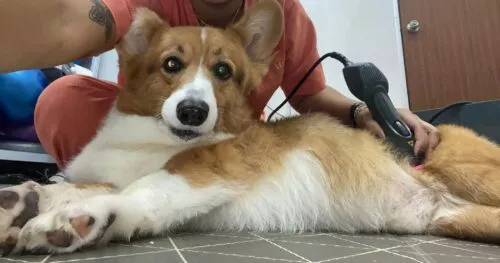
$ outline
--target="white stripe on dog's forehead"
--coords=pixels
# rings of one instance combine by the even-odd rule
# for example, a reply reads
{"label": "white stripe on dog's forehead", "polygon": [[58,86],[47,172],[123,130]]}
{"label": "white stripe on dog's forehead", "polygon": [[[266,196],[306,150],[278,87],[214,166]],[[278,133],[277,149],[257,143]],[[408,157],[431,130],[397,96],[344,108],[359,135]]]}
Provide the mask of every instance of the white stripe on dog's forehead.
{"label": "white stripe on dog's forehead", "polygon": [[206,40],[207,33],[205,28],[202,28],[201,31],[201,35],[202,45],[206,44],[205,43],[205,39]]}
{"label": "white stripe on dog's forehead", "polygon": [[188,92],[192,94],[198,94],[203,96],[203,94],[207,93],[211,93],[213,88],[210,79],[205,75],[203,67],[201,63],[200,62],[200,66],[199,66],[195,75],[191,82],[187,83],[186,82],[185,88],[187,88]]}

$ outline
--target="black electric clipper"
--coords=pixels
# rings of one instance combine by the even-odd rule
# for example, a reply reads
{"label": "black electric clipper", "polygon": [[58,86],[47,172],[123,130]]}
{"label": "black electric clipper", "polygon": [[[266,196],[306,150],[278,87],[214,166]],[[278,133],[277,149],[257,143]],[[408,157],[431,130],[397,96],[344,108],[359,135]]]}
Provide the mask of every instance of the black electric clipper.
{"label": "black electric clipper", "polygon": [[343,72],[345,80],[349,89],[352,94],[362,101],[366,103],[375,121],[380,125],[383,130],[387,140],[402,154],[408,156],[413,157],[413,165],[419,165],[421,161],[418,157],[414,155],[414,136],[411,130],[403,121],[399,116],[393,104],[388,95],[388,80],[380,70],[373,63],[352,63],[343,68]]}

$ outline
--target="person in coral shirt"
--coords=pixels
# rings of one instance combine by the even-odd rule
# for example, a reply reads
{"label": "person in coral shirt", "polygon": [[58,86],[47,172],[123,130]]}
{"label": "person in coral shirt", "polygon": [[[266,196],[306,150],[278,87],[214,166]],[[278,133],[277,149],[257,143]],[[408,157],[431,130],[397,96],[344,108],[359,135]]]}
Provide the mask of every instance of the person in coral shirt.
{"label": "person in coral shirt", "polygon": [[[248,7],[258,0],[67,0],[29,1],[0,1],[0,24],[9,26],[0,26],[0,37],[9,41],[3,41],[0,51],[0,72],[62,64],[86,56],[98,54],[111,49],[126,33],[131,23],[134,10],[140,6],[145,6],[157,13],[172,26],[205,26],[224,27],[236,21]],[[111,106],[124,80],[119,73],[117,84],[85,76],[75,75],[63,77],[55,81],[40,94],[35,113],[35,124],[37,133],[44,148],[54,157],[61,168],[78,153],[94,136],[100,123]],[[298,81],[319,57],[314,26],[299,0],[277,0],[283,7],[285,18],[285,32],[276,50],[277,55],[261,85],[249,98],[254,110],[255,118],[259,118],[268,101],[279,87],[287,95]],[[380,137],[384,137],[382,130],[372,118],[368,109],[361,104],[346,97],[332,88],[326,85],[324,73],[320,65],[306,81],[291,101],[291,105],[299,112],[322,111],[336,117],[347,125],[352,125],[369,130]],[[401,116],[416,133],[415,153],[426,152],[433,149],[438,141],[437,130],[407,110],[399,109]],[[354,118],[349,117],[353,105],[360,108]],[[42,13],[43,20],[38,19]]]}

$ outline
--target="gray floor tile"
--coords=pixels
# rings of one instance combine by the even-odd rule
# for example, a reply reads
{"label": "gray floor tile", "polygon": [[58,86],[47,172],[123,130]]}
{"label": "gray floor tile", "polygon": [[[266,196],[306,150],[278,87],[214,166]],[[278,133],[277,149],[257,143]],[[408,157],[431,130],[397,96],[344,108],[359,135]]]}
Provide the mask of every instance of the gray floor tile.
{"label": "gray floor tile", "polygon": [[301,244],[299,243],[310,244],[327,245],[340,247],[361,248],[370,248],[370,246],[348,240],[345,240],[338,238],[337,239],[335,235],[321,234],[320,235],[302,236],[290,236],[278,237],[272,240],[285,242],[288,243],[294,243]]}
{"label": "gray floor tile", "polygon": [[[391,254],[383,251],[381,252],[377,252],[362,254],[358,254],[350,256],[339,258],[335,258],[329,261],[324,261],[321,263],[331,263],[329,262],[336,263],[408,263],[423,262],[413,257],[408,257]],[[435,261],[429,261],[434,262]],[[422,261],[425,262],[427,261]]]}
{"label": "gray floor tile", "polygon": [[236,232],[232,233],[226,232],[220,232],[216,233],[204,233],[200,234],[196,233],[191,233],[195,235],[220,236],[233,237],[250,238],[255,238],[254,234],[253,233],[243,232]]}
{"label": "gray floor tile", "polygon": [[164,249],[153,248],[149,247],[142,247],[134,246],[135,244],[126,245],[116,244],[111,244],[105,248],[99,249],[89,249],[84,251],[78,252],[72,254],[68,254],[58,255],[51,257],[49,262],[64,261],[73,260],[71,261],[82,260],[92,260],[102,258],[127,258],[133,255],[141,255],[150,253],[154,252],[165,251]]}
{"label": "gray floor tile", "polygon": [[211,234],[213,235],[207,234],[186,234],[188,235],[173,236],[172,239],[176,245],[179,249],[188,248],[192,248],[209,246],[225,244],[241,243],[245,243],[249,241],[256,240],[256,237],[248,236],[242,236],[227,234]]}
{"label": "gray floor tile", "polygon": [[322,243],[320,244],[296,242],[296,241],[289,242],[285,241],[273,241],[277,244],[309,260],[314,261],[321,261],[330,259],[334,257],[342,257],[366,252],[375,250],[371,248],[363,248],[348,246],[341,245],[327,244]]}
{"label": "gray floor tile", "polygon": [[15,262],[25,263],[32,262],[42,262],[48,256],[36,256],[28,255],[25,255],[21,256],[17,256],[4,258],[0,258],[0,263]]}
{"label": "gray floor tile", "polygon": [[[407,247],[398,248],[391,251],[404,255],[411,256],[419,256],[426,259],[432,259],[432,262],[447,263],[452,263],[473,262],[477,263],[488,262],[500,262],[500,256],[496,253],[489,253],[480,249],[466,249],[449,245],[444,245],[444,246],[433,243],[424,243],[426,244],[415,245]],[[496,250],[500,250],[499,246]]]}
{"label": "gray floor tile", "polygon": [[168,237],[157,237],[155,238],[149,238],[133,241],[135,242],[127,243],[123,243],[119,245],[123,246],[140,247],[141,247],[153,249],[172,249],[174,248]]}
{"label": "gray floor tile", "polygon": [[496,256],[500,258],[500,247],[492,245],[475,243],[457,240],[442,240],[444,241],[435,242],[441,246],[448,246],[453,247],[457,249],[462,249],[466,251],[477,251],[481,253],[482,254],[486,254],[492,256]]}
{"label": "gray floor tile", "polygon": [[262,257],[276,259],[295,260],[293,261],[302,260],[301,258],[297,256],[287,252],[281,248],[267,242],[263,240],[257,240],[252,242],[244,243],[232,244],[219,246],[207,247],[196,249],[193,250],[195,251],[216,252],[222,254],[233,254],[250,257]]}
{"label": "gray floor tile", "polygon": [[257,235],[264,238],[271,239],[283,238],[294,237],[292,238],[306,237],[323,235],[326,233],[317,232],[319,233],[311,233],[307,232],[305,233],[252,233],[253,235]]}
{"label": "gray floor tile", "polygon": [[364,245],[369,247],[382,248],[388,248],[400,246],[406,246],[415,244],[422,241],[419,240],[414,237],[398,236],[398,237],[390,235],[347,235],[331,234],[332,237],[341,240],[353,243],[350,245],[360,245],[358,246]]}
{"label": "gray floor tile", "polygon": [[218,252],[196,251],[183,251],[182,253],[184,257],[188,263],[243,263],[259,263],[276,262],[274,263],[283,262],[295,262],[299,263],[306,262],[299,259],[292,260],[288,259],[274,258],[270,258],[263,256],[248,256],[236,254],[230,254]]}
{"label": "gray floor tile", "polygon": [[59,263],[68,262],[66,263],[73,262],[78,262],[93,263],[97,262],[106,263],[138,263],[136,262],[145,263],[158,263],[162,262],[175,263],[183,263],[183,260],[179,256],[176,251],[170,251],[168,252],[162,252],[146,253],[134,255],[120,256],[110,256],[103,258],[95,259],[89,258],[83,259],[77,258],[67,261],[51,261],[52,263],[61,262]]}
{"label": "gray floor tile", "polygon": [[291,235],[252,233],[207,233],[203,234],[181,233],[169,237],[143,239],[129,244],[113,244],[101,249],[94,249],[67,255],[61,255],[49,257],[43,256],[22,256],[6,259],[0,257],[0,263],[15,262],[23,263],[40,262],[68,262],[141,263],[158,262],[187,263],[220,263],[295,262],[321,263],[334,262],[363,263],[404,263],[408,262],[435,263],[483,263],[500,262],[500,246],[481,244],[429,236],[410,236],[364,235],[358,236],[338,234],[311,234]]}

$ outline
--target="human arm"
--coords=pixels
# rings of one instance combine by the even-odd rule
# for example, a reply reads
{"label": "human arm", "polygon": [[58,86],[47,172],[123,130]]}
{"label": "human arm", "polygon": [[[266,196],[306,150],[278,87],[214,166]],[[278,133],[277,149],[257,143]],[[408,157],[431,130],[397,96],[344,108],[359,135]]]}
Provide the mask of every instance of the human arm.
{"label": "human arm", "polygon": [[[287,96],[296,85],[319,58],[316,32],[312,21],[298,0],[287,1],[284,8],[285,14],[285,63],[283,81],[281,87]],[[351,124],[349,113],[351,107],[356,101],[348,98],[339,92],[332,88],[327,88],[326,81],[321,63],[316,68],[303,83],[300,88],[291,99],[290,103],[293,108],[300,113],[320,111],[329,113],[340,120],[347,125]]]}
{"label": "human arm", "polygon": [[[369,110],[365,107],[361,108],[355,115],[353,120],[351,114],[351,108],[357,101],[350,99],[334,89],[327,86],[322,67],[318,66],[304,83],[301,88],[290,101],[291,106],[300,113],[315,112],[326,112],[335,117],[347,125],[351,125],[355,124],[356,127],[368,130],[378,137],[384,139],[384,133],[380,126],[373,118]],[[316,33],[312,21],[298,1],[291,1],[292,3],[285,10],[285,17],[290,17],[286,21],[287,48],[284,79],[282,87],[286,94],[288,95],[296,84],[319,58],[317,47]],[[410,111],[405,109],[398,109],[400,116],[414,132],[416,140],[414,150],[416,154],[432,150],[437,144],[439,139],[437,129],[430,124],[425,122]]]}
{"label": "human arm", "polygon": [[344,124],[348,125],[352,125],[349,114],[351,106],[358,101],[356,101],[351,99],[345,96],[333,88],[329,87],[325,84],[325,88],[313,94],[304,96],[305,95],[293,97],[290,102],[290,103],[298,113],[316,112],[320,111],[323,112],[327,112],[338,119]]}
{"label": "human arm", "polygon": [[113,17],[104,3],[100,0],[56,0],[44,1],[34,0],[12,1],[5,0],[0,2],[0,39],[2,39],[2,47],[0,51],[0,72],[7,72],[30,68],[39,68],[63,64],[76,59],[88,56],[111,49],[115,42],[115,34]]}
{"label": "human arm", "polygon": [[[356,127],[367,130],[379,138],[385,139],[384,133],[381,127],[373,118],[370,112],[367,108],[363,108],[359,113],[355,115],[355,119],[351,120],[350,113],[351,106],[357,102],[343,95],[339,92],[327,86],[328,87],[314,94],[306,96],[300,96],[293,99],[294,108],[300,113],[313,112],[326,112],[342,121],[344,124],[353,125],[353,121],[356,123]],[[419,155],[432,151],[439,142],[439,136],[437,128],[421,119],[408,109],[397,109],[400,116],[403,120],[413,131],[416,139],[414,147],[414,154]]]}

